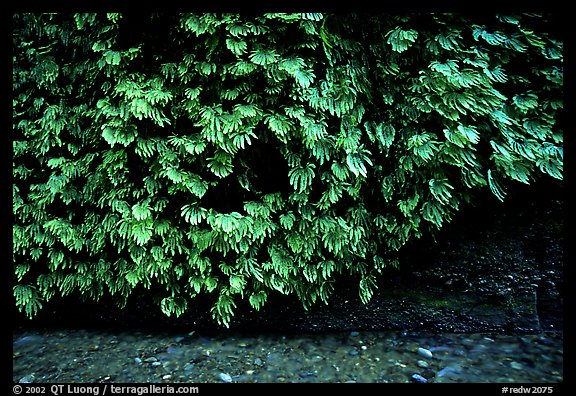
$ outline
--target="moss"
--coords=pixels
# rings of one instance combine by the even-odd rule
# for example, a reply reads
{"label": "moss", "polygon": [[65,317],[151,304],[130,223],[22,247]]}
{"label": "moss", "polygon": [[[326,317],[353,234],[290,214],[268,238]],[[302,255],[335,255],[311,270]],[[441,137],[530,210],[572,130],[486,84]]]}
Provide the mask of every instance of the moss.
{"label": "moss", "polygon": [[431,300],[426,301],[426,303],[433,306],[438,308],[443,307],[447,307],[450,305],[451,305],[449,301],[444,299],[441,299],[437,300]]}
{"label": "moss", "polygon": [[399,299],[405,299],[424,306],[436,308],[451,308],[456,309],[460,305],[462,301],[457,299],[455,295],[453,298],[447,298],[447,295],[443,293],[422,291],[418,290],[411,290],[403,289],[405,290],[383,291],[380,293],[386,298]]}
{"label": "moss", "polygon": [[504,304],[497,302],[484,302],[477,305],[477,308],[484,309],[493,309],[497,307],[500,308],[507,305],[508,304]]}

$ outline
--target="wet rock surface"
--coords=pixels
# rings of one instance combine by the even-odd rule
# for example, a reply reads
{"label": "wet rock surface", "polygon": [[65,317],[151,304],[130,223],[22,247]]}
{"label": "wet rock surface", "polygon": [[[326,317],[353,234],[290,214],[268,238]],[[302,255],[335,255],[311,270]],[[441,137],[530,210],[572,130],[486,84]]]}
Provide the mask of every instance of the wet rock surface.
{"label": "wet rock surface", "polygon": [[[560,329],[563,325],[563,210],[560,191],[544,186],[550,192],[529,201],[522,189],[503,204],[494,202],[477,208],[468,208],[440,232],[435,243],[431,240],[417,241],[407,248],[399,269],[390,268],[379,281],[378,290],[368,304],[362,304],[358,296],[357,279],[339,279],[328,305],[318,304],[306,312],[294,296],[271,295],[265,307],[259,312],[252,310],[246,301],[240,302],[231,326],[231,330],[246,331],[312,332],[377,330],[393,330],[453,332],[535,333]],[[110,301],[80,303],[79,295],[49,303],[31,323],[20,314],[15,314],[18,326],[43,328],[52,326],[81,327],[156,328],[219,330],[209,315],[213,300],[208,297],[197,298],[188,313],[178,318],[168,318],[162,314],[147,291],[142,295],[133,295],[124,309],[120,310]]]}
{"label": "wet rock surface", "polygon": [[[236,383],[321,382],[366,383],[413,382],[424,383],[453,382],[464,383],[477,382],[556,383],[563,382],[563,337],[561,332],[521,335],[487,334],[437,334],[395,331],[377,332],[361,332],[355,337],[348,333],[304,334],[299,335],[218,333],[218,334],[137,331],[61,330],[52,329],[43,331],[16,331],[13,335],[13,380],[17,383],[65,383],[69,382],[110,383]],[[423,362],[419,347],[433,352],[433,357]]]}

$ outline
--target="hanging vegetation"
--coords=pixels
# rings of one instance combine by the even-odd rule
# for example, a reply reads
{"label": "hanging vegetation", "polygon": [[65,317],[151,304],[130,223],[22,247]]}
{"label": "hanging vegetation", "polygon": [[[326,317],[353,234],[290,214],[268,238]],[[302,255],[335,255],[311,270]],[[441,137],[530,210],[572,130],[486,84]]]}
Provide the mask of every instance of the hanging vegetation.
{"label": "hanging vegetation", "polygon": [[231,14],[71,14],[15,14],[13,18],[13,228],[14,294],[18,308],[31,317],[51,298],[77,293],[88,300],[112,294],[121,307],[136,288],[153,289],[160,309],[167,315],[182,315],[198,294],[213,295],[212,317],[227,326],[239,304],[249,304],[258,311],[272,293],[296,294],[305,307],[328,300],[340,273],[357,279],[360,297],[366,302],[374,294],[377,278],[386,266],[398,266],[397,253],[409,241],[442,228],[479,189],[489,188],[500,201],[515,182],[528,184],[542,175],[562,180],[562,45],[549,18],[539,15],[472,17],[449,14],[374,15],[270,14],[248,16]]}

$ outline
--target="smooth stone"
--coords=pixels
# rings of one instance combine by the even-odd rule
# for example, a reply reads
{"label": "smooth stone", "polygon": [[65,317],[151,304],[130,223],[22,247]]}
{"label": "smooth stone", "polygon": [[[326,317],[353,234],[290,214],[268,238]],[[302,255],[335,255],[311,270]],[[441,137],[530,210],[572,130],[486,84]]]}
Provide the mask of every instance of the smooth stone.
{"label": "smooth stone", "polygon": [[254,365],[259,366],[263,366],[264,363],[263,362],[260,358],[256,358],[254,361]]}
{"label": "smooth stone", "polygon": [[418,367],[423,368],[427,368],[429,367],[429,363],[426,363],[428,362],[422,360],[418,360],[416,364]]}
{"label": "smooth stone", "polygon": [[34,376],[32,375],[28,375],[23,377],[19,380],[19,383],[32,383],[34,379]]}
{"label": "smooth stone", "polygon": [[179,348],[173,346],[169,346],[168,348],[167,346],[166,352],[169,354],[173,354],[178,352],[179,350]]}
{"label": "smooth stone", "polygon": [[360,333],[356,331],[352,331],[350,334],[351,337],[356,337],[360,335]]}
{"label": "smooth stone", "polygon": [[169,374],[165,375],[161,378],[164,380],[167,380],[171,378],[172,376]]}
{"label": "smooth stone", "polygon": [[150,364],[153,366],[158,366],[162,365],[162,363],[157,361],[153,362]]}
{"label": "smooth stone", "polygon": [[134,357],[134,362],[139,365],[142,364],[142,359],[138,357],[136,357],[135,359]]}
{"label": "smooth stone", "polygon": [[316,375],[312,372],[299,372],[298,375],[302,378],[306,378],[315,376]]}
{"label": "smooth stone", "polygon": [[486,353],[486,348],[487,350],[488,346],[483,344],[479,344],[479,345],[474,346],[471,351],[473,353],[479,353],[483,354]]}
{"label": "smooth stone", "polygon": [[448,366],[436,372],[436,376],[439,377],[448,376],[454,374],[459,374],[462,370],[463,369],[459,366]]}
{"label": "smooth stone", "polygon": [[279,360],[277,359],[282,357],[281,356],[279,353],[274,352],[269,352],[266,358],[266,361],[270,363]]}
{"label": "smooth stone", "polygon": [[429,351],[432,352],[448,352],[452,350],[452,348],[445,346],[441,346],[439,347],[433,347],[429,348]]}
{"label": "smooth stone", "polygon": [[185,338],[186,337],[180,336],[177,337],[173,340],[177,343],[178,343],[182,342]]}
{"label": "smooth stone", "polygon": [[28,336],[24,336],[13,342],[13,346],[16,346],[31,342],[40,341],[42,338],[40,336],[34,335],[30,335]]}
{"label": "smooth stone", "polygon": [[155,357],[149,357],[143,360],[146,363],[151,363],[156,362],[159,360]]}
{"label": "smooth stone", "polygon": [[547,346],[553,346],[554,344],[555,343],[551,340],[547,338],[543,337],[542,337],[537,340],[537,341],[539,344]]}
{"label": "smooth stone", "polygon": [[358,354],[360,353],[356,350],[353,350],[349,352],[349,355],[354,356],[360,355]]}
{"label": "smooth stone", "polygon": [[510,364],[511,368],[518,370],[522,370],[523,368],[522,364],[518,363],[519,362],[512,361]]}
{"label": "smooth stone", "polygon": [[161,364],[162,366],[168,370],[171,370],[176,371],[178,365],[171,361],[163,361]]}
{"label": "smooth stone", "polygon": [[433,357],[433,355],[431,351],[427,349],[419,347],[417,351],[418,354],[423,357],[429,359]]}
{"label": "smooth stone", "polygon": [[427,383],[428,381],[427,379],[418,374],[413,374],[411,377],[412,381],[419,383]]}
{"label": "smooth stone", "polygon": [[194,367],[194,364],[190,363],[186,363],[183,368],[184,371],[187,372],[191,371]]}
{"label": "smooth stone", "polygon": [[225,373],[220,373],[218,376],[220,380],[226,383],[230,383],[232,382],[232,378],[229,374]]}

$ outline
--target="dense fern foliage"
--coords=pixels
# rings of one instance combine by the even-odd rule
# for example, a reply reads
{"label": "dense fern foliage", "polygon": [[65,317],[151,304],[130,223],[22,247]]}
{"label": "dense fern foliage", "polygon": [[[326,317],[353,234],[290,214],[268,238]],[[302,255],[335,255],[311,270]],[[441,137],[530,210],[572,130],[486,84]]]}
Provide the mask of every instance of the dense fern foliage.
{"label": "dense fern foliage", "polygon": [[111,14],[15,14],[13,20],[13,217],[14,294],[18,308],[32,317],[50,298],[78,293],[89,300],[112,294],[122,307],[137,287],[153,290],[163,313],[181,315],[200,293],[213,295],[213,319],[227,326],[238,303],[260,309],[271,293],[295,294],[306,307],[320,300],[327,302],[339,273],[358,280],[362,301],[371,299],[379,273],[387,266],[398,266],[397,252],[410,241],[441,228],[480,189],[489,188],[500,201],[514,182],[528,183],[543,175],[562,179],[562,42],[546,15],[471,17],[450,14],[372,15],[274,14],[257,15],[209,14],[129,15]]}

